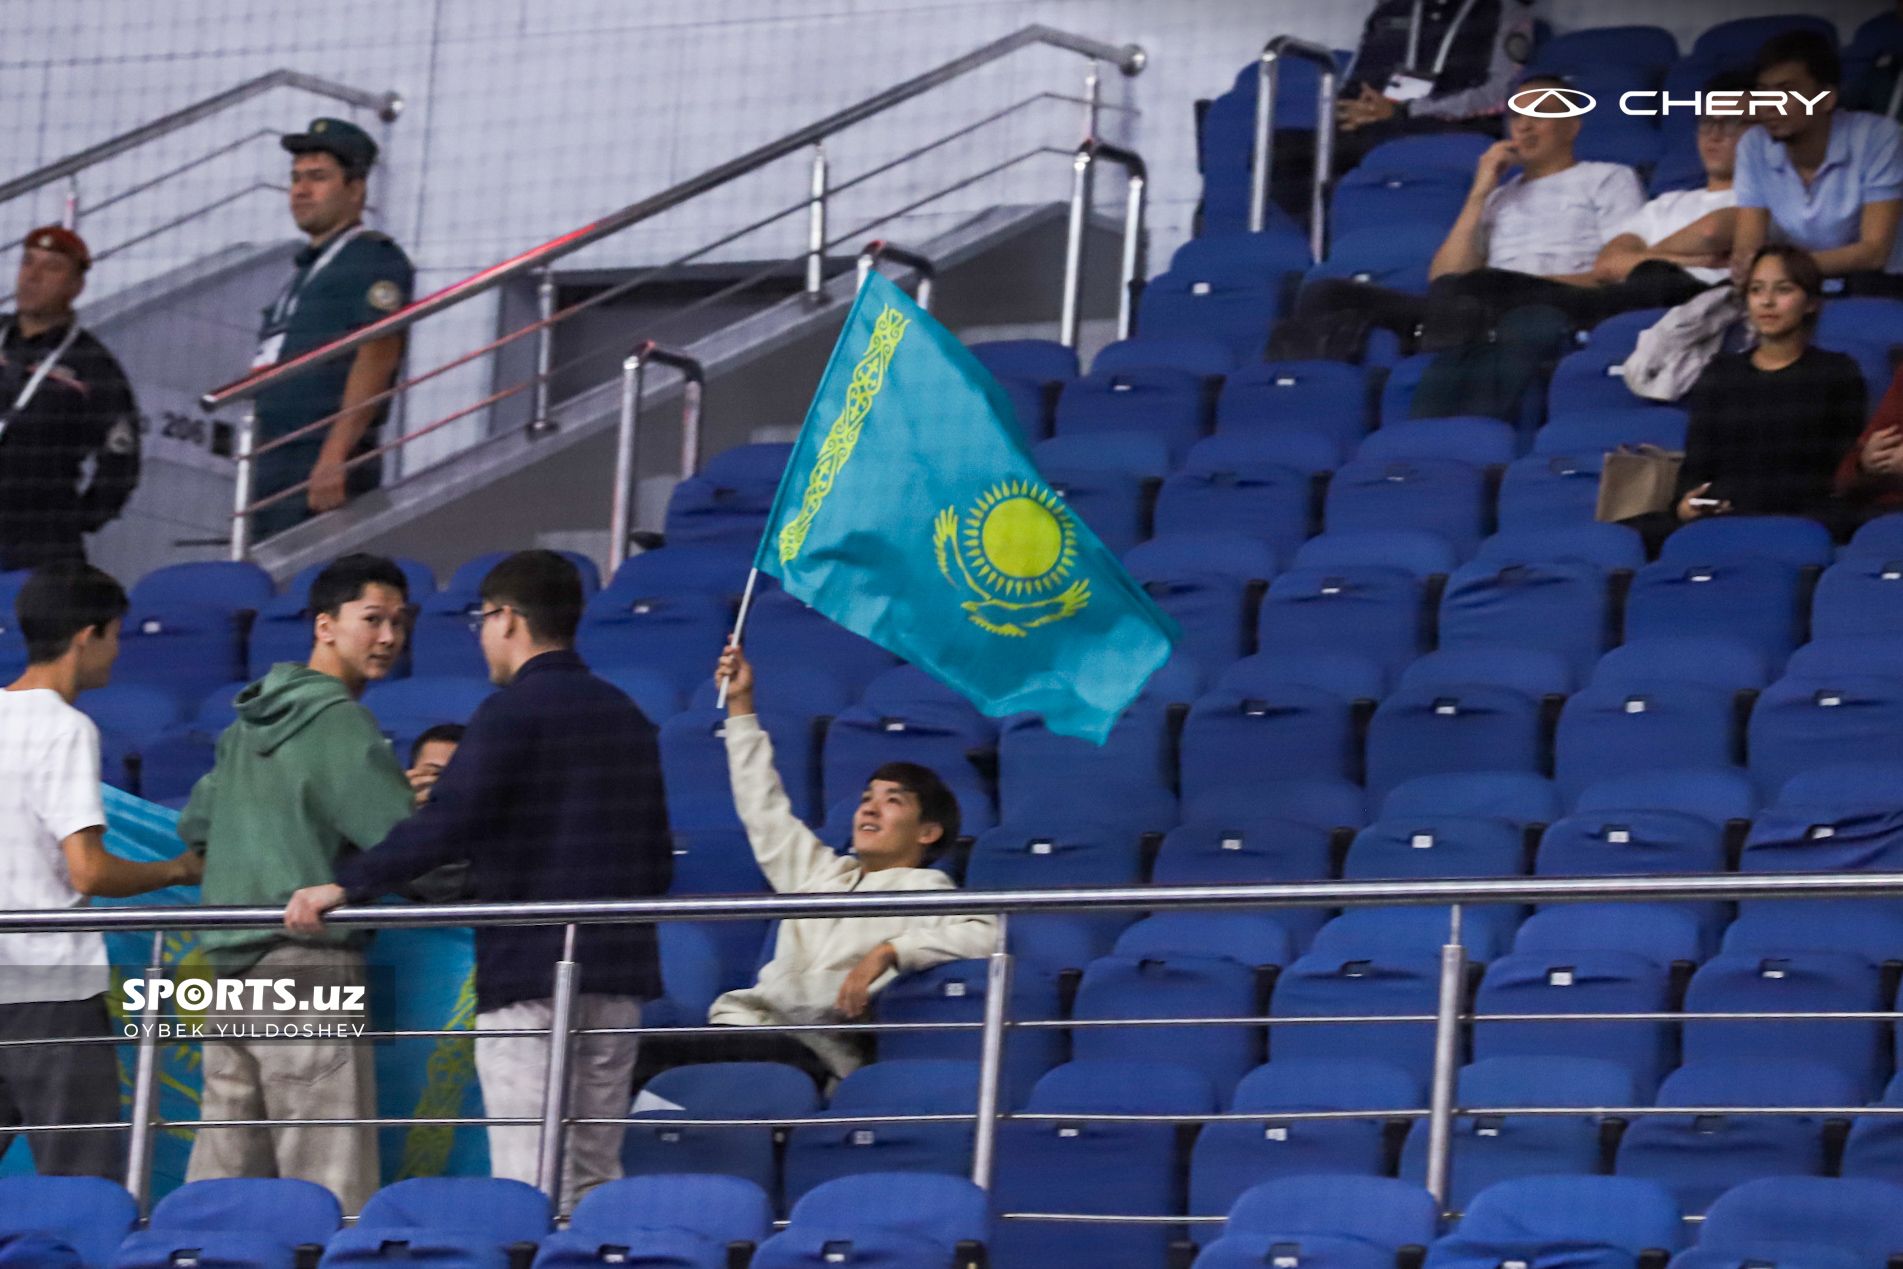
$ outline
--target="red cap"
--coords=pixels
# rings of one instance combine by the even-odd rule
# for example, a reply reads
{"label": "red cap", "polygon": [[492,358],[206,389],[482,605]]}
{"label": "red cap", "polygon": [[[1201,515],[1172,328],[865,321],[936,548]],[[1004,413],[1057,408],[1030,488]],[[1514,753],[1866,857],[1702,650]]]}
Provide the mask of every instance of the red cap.
{"label": "red cap", "polygon": [[66,256],[75,262],[82,272],[89,269],[92,261],[87,245],[77,233],[60,225],[49,225],[32,230],[25,238],[24,245],[28,248],[55,252]]}

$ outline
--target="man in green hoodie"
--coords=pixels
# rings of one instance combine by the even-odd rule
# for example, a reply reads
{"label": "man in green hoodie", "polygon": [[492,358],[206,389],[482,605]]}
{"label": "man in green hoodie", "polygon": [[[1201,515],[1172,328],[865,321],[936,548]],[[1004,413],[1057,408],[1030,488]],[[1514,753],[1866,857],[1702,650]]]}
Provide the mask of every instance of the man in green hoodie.
{"label": "man in green hoodie", "polygon": [[[388,559],[358,553],[334,561],[310,585],[314,643],[308,665],[281,662],[236,697],[238,718],[219,739],[215,769],[198,783],[178,824],[181,838],[206,852],[202,900],[207,905],[281,906],[302,887],[330,882],[341,852],[374,847],[412,808],[412,790],[399,761],[359,697],[367,685],[386,676],[404,646],[410,618],[404,573]],[[288,1041],[267,1036],[203,1044],[201,1120],[248,1119],[314,1120],[371,1118],[376,1112],[372,1049],[348,1038]],[[202,1128],[196,1136],[187,1178],[278,1177],[309,1180],[332,1189],[348,1214],[356,1212],[380,1183],[376,1129],[292,1125],[278,1128]],[[363,982],[361,935],[345,931],[294,937],[280,929],[202,931],[199,941],[220,978],[295,979],[294,999],[306,1000],[313,986]],[[335,1028],[346,1014],[287,1011],[269,1021]],[[253,1015],[238,1019],[212,1015],[209,1024],[263,1029],[267,1020]],[[255,1011],[275,993],[246,987],[241,1000]]]}

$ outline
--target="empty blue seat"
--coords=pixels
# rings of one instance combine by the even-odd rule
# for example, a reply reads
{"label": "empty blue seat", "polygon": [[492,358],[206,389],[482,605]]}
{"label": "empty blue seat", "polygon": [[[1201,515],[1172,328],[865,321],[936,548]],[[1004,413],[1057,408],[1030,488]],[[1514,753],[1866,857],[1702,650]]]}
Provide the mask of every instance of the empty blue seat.
{"label": "empty blue seat", "polygon": [[[1550,824],[1542,835],[1534,871],[1541,876],[1645,875],[1722,872],[1726,866],[1722,821],[1687,811],[1645,805],[1654,799],[1635,798],[1628,804],[1606,809],[1582,809]],[[1723,904],[1690,902],[1681,906],[1699,922],[1707,938],[1714,936],[1726,917]]]}
{"label": "empty blue seat", "polygon": [[1034,449],[1039,471],[1068,508],[1113,552],[1125,552],[1149,535],[1155,493],[1170,465],[1167,449],[1159,439],[1135,433],[1119,433],[1096,437],[1062,437],[1043,442]]}
{"label": "empty blue seat", "polygon": [[1797,566],[1769,557],[1749,557],[1706,563],[1662,559],[1638,571],[1628,594],[1625,631],[1628,639],[1675,635],[1721,634],[1742,641],[1757,650],[1773,668],[1780,667],[1797,640],[1800,623],[1798,604],[1799,572]]}
{"label": "empty blue seat", "polygon": [[952,1264],[961,1243],[983,1244],[991,1234],[986,1192],[961,1177],[874,1171],[865,1175],[841,1177],[816,1187],[793,1206],[787,1227],[764,1242],[751,1263],[757,1269],[815,1269],[836,1264],[851,1269]]}
{"label": "empty blue seat", "polygon": [[1429,774],[1466,771],[1540,771],[1544,763],[1541,703],[1515,689],[1479,684],[1398,689],[1379,705],[1367,731],[1367,787],[1378,797],[1407,779]]}
{"label": "empty blue seat", "polygon": [[[1091,367],[1093,374],[1157,366],[1178,368],[1203,376],[1223,376],[1235,365],[1236,355],[1229,346],[1220,340],[1192,335],[1145,335],[1141,337],[1118,340],[1102,348],[1093,359]],[[1151,283],[1163,281],[1167,275],[1161,275]]]}
{"label": "empty blue seat", "polygon": [[1333,236],[1327,259],[1310,267],[1304,275],[1305,283],[1326,279],[1342,279],[1415,294],[1427,293],[1429,264],[1446,233],[1445,226],[1435,221],[1358,227]]}
{"label": "empty blue seat", "polygon": [[1233,364],[1244,365],[1259,361],[1277,315],[1285,275],[1306,269],[1310,263],[1305,245],[1299,239],[1273,234],[1208,232],[1179,246],[1168,271],[1151,278],[1143,290],[1137,324],[1143,338],[1198,338],[1218,341],[1227,349]]}
{"label": "empty blue seat", "polygon": [[1154,539],[1133,549],[1124,558],[1125,567],[1151,598],[1183,627],[1182,647],[1201,665],[1211,668],[1224,666],[1249,652],[1244,640],[1246,616],[1278,569],[1275,550],[1264,540],[1239,533],[1186,532]]}
{"label": "empty blue seat", "polygon": [[1476,466],[1503,465],[1515,458],[1515,441],[1512,426],[1495,419],[1476,416],[1450,416],[1435,418],[1403,420],[1391,423],[1364,438],[1357,451],[1357,460],[1372,462],[1399,462],[1422,458],[1453,459]]}
{"label": "empty blue seat", "polygon": [[1535,697],[1566,694],[1573,689],[1574,670],[1560,654],[1536,648],[1482,646],[1439,650],[1425,655],[1412,662],[1402,674],[1398,686],[1409,688],[1477,683],[1505,686]]}
{"label": "empty blue seat", "polygon": [[1304,542],[1296,553],[1294,563],[1299,568],[1322,570],[1374,566],[1398,568],[1422,578],[1451,573],[1458,566],[1459,560],[1451,544],[1438,533],[1408,529],[1362,529],[1326,532]]}
{"label": "empty blue seat", "polygon": [[1548,956],[1567,952],[1608,950],[1634,952],[1668,968],[1676,963],[1695,964],[1707,951],[1707,936],[1691,906],[1660,903],[1611,903],[1569,903],[1550,905],[1521,924],[1514,938],[1513,951]]}
{"label": "empty blue seat", "polygon": [[1257,363],[1245,365],[1226,378],[1217,405],[1217,425],[1220,432],[1242,431],[1268,426],[1299,424],[1326,430],[1347,445],[1358,442],[1370,424],[1367,374],[1364,369],[1338,362],[1315,360],[1307,361]]}
{"label": "empty blue seat", "polygon": [[1649,308],[1612,316],[1593,328],[1584,347],[1562,359],[1553,374],[1548,391],[1554,416],[1603,408],[1640,408],[1649,404],[1628,389],[1622,374],[1623,364],[1633,351],[1639,334],[1657,323],[1667,310],[1660,308]]}
{"label": "empty blue seat", "polygon": [[1680,56],[1676,41],[1669,31],[1657,26],[1637,25],[1619,25],[1584,29],[1550,37],[1540,46],[1528,70],[1562,75],[1593,66],[1617,65],[1646,70],[1656,79],[1661,78]]}
{"label": "empty blue seat", "polygon": [[1483,540],[1473,560],[1504,564],[1574,559],[1590,561],[1606,569],[1637,569],[1646,563],[1642,538],[1631,528],[1620,524],[1596,522],[1567,525],[1507,528]]}
{"label": "empty blue seat", "polygon": [[1380,1269],[1406,1259],[1402,1249],[1422,1248],[1431,1239],[1438,1223],[1437,1204],[1422,1187],[1381,1177],[1311,1176],[1267,1181],[1241,1194],[1229,1210],[1219,1238],[1208,1246],[1195,1262],[1198,1269],[1243,1269],[1284,1260],[1332,1269]]}
{"label": "empty blue seat", "polygon": [[[1399,949],[1358,956],[1312,953],[1299,959],[1278,977],[1272,999],[1271,1016],[1304,1018],[1433,1015],[1437,1003],[1440,953]],[[1432,1065],[1433,1023],[1357,1023],[1343,1022],[1271,1027],[1270,1064],[1292,1059],[1340,1060],[1365,1058],[1371,1053],[1404,1069],[1424,1087]]]}
{"label": "empty blue seat", "polygon": [[1768,556],[1798,567],[1806,565],[1827,566],[1835,556],[1830,532],[1819,522],[1807,517],[1767,515],[1727,515],[1690,522],[1672,533],[1661,547],[1660,560],[1696,563]]}
{"label": "empty blue seat", "polygon": [[181,720],[181,705],[173,694],[158,687],[137,683],[116,683],[82,692],[73,704],[103,731],[115,732],[140,745],[175,727]]}
{"label": "empty blue seat", "polygon": [[[1180,1017],[1249,1019],[1257,1015],[1257,978],[1251,967],[1226,958],[1178,953],[1165,956],[1108,956],[1090,962],[1078,990],[1072,1016],[1079,1020]],[[1083,1027],[1072,1032],[1072,1054],[1078,1060],[1184,1063],[1201,1073],[1219,1097],[1227,1097],[1243,1074],[1262,1061],[1261,1027],[1240,1022],[1235,1026],[1167,1027]]]}
{"label": "empty blue seat", "polygon": [[255,564],[241,561],[211,561],[164,566],[144,575],[130,588],[129,597],[135,606],[159,606],[186,603],[204,604],[224,612],[257,611],[275,596],[275,587],[268,573]]}
{"label": "empty blue seat", "polygon": [[1561,787],[1573,795],[1591,783],[1619,776],[1670,767],[1716,768],[1729,764],[1733,756],[1735,716],[1732,693],[1701,683],[1656,680],[1640,685],[1590,684],[1565,702],[1555,736],[1556,774]]}
{"label": "empty blue seat", "polygon": [[1274,461],[1258,461],[1234,454],[1225,455],[1218,446],[1227,446],[1232,437],[1213,437],[1194,446],[1184,466],[1164,481],[1155,506],[1155,531],[1160,538],[1175,535],[1244,535],[1261,540],[1281,559],[1290,556],[1308,535],[1311,482],[1310,471]]}
{"label": "empty blue seat", "polygon": [[[1103,825],[1048,811],[1007,818],[1006,823],[979,836],[972,849],[964,880],[973,891],[1054,887],[1127,886],[1139,883],[1142,863],[1139,830],[1126,824]],[[1106,953],[1130,918],[1121,914],[1038,913],[1015,917],[1010,924],[1013,951],[1046,969],[1078,968]]]}
{"label": "empty blue seat", "polygon": [[773,1233],[773,1211],[767,1192],[757,1184],[733,1177],[694,1175],[630,1177],[607,1182],[586,1193],[577,1204],[567,1227],[545,1238],[533,1263],[535,1269],[573,1269],[607,1263],[666,1264],[685,1269],[728,1269],[736,1252],[754,1249]]}
{"label": "empty blue seat", "polygon": [[256,1269],[275,1269],[296,1264],[299,1247],[321,1247],[339,1229],[342,1214],[336,1197],[321,1186],[304,1180],[269,1178],[226,1178],[192,1181],[163,1197],[154,1207],[146,1229],[127,1235],[112,1263],[116,1269],[164,1269],[190,1261]]}
{"label": "empty blue seat", "polygon": [[[1330,1183],[1344,1183],[1348,1176],[1375,1177],[1384,1170],[1386,1121],[1379,1116],[1350,1120],[1277,1119],[1272,1112],[1369,1110],[1390,1112],[1420,1106],[1422,1090],[1411,1072],[1377,1059],[1345,1058],[1333,1060],[1284,1059],[1254,1069],[1237,1086],[1229,1110],[1233,1113],[1265,1112],[1261,1121],[1210,1123],[1198,1135],[1190,1163],[1190,1215],[1222,1215],[1250,1188],[1285,1177],[1306,1183],[1306,1174],[1326,1174]],[[1225,1230],[1195,1225],[1191,1231],[1206,1243]]]}
{"label": "empty blue seat", "polygon": [[[732,626],[732,610],[724,599],[707,594],[683,593],[670,596],[630,596],[605,590],[588,604],[577,634],[577,651],[595,670],[634,666],[662,671],[682,693],[690,692],[708,677]],[[424,673],[423,640],[418,640],[417,673]]]}
{"label": "empty blue seat", "polygon": [[1844,559],[1874,557],[1893,558],[1903,557],[1903,514],[1894,512],[1872,518],[1859,527],[1841,553]]}
{"label": "empty blue seat", "polygon": [[1324,429],[1296,423],[1222,432],[1197,442],[1185,459],[1185,466],[1192,469],[1224,470],[1260,464],[1270,464],[1292,468],[1307,474],[1331,472],[1345,459],[1345,447],[1335,435]]}
{"label": "empty blue seat", "polygon": [[1232,663],[1218,675],[1212,691],[1230,690],[1247,691],[1283,685],[1292,685],[1325,690],[1347,701],[1378,700],[1386,691],[1386,677],[1380,665],[1356,653],[1319,649],[1257,654]]}
{"label": "empty blue seat", "polygon": [[1894,754],[1903,740],[1903,679],[1846,675],[1813,678],[1789,675],[1766,687],[1753,710],[1748,729],[1751,774],[1764,794],[1771,797],[1795,774],[1818,767],[1857,762]]}
{"label": "empty blue seat", "polygon": [[1457,217],[1472,179],[1451,168],[1420,168],[1400,157],[1382,154],[1378,147],[1338,181],[1333,195],[1330,218],[1331,230],[1344,235],[1403,223],[1437,227],[1444,234]]}
{"label": "empty blue seat", "polygon": [[976,774],[966,755],[996,749],[997,725],[982,715],[963,697],[911,665],[887,670],[869,685],[860,703],[837,714],[826,732],[823,784],[828,802],[859,792],[879,766],[891,761],[907,761],[935,769],[952,785],[971,784]]}
{"label": "empty blue seat", "polygon": [[[1031,1113],[1067,1116],[1061,1121],[1013,1122],[1000,1125],[994,1194],[1001,1210],[1162,1216],[1181,1213],[1175,1128],[1172,1124],[1091,1121],[1090,1113],[1207,1115],[1219,1104],[1198,1071],[1169,1063],[1079,1060],[1054,1069],[1036,1084],[1026,1108]],[[1169,1238],[1168,1226],[1009,1221],[1000,1223],[993,1240],[994,1263],[1005,1265],[1087,1264],[1112,1269],[1151,1269],[1162,1261]]]}
{"label": "empty blue seat", "polygon": [[[1159,885],[1240,884],[1288,880],[1321,880],[1329,875],[1330,847],[1327,828],[1286,819],[1263,818],[1249,819],[1238,816],[1227,820],[1216,818],[1192,820],[1170,831],[1164,838],[1153,865],[1152,881]],[[1292,910],[1278,914],[1285,917],[1295,914]]]}
{"label": "empty blue seat", "polygon": [[468,1177],[428,1177],[400,1180],[377,1191],[365,1204],[355,1225],[333,1235],[322,1258],[325,1266],[387,1263],[393,1254],[409,1259],[480,1265],[500,1264],[506,1249],[516,1244],[538,1242],[550,1232],[549,1196],[523,1182],[500,1178]]}
{"label": "empty blue seat", "polygon": [[[1860,1116],[1853,1123],[1841,1160],[1841,1176],[1877,1179],[1892,1182],[1903,1181],[1903,1116],[1893,1115]],[[1890,1080],[1876,1105],[1887,1107],[1903,1107],[1903,1075]]]}
{"label": "empty blue seat", "polygon": [[1903,678],[1903,643],[1892,637],[1877,635],[1835,635],[1815,638],[1793,651],[1785,671],[1793,677],[1816,679],[1828,679],[1844,674]]}
{"label": "empty blue seat", "polygon": [[1474,1195],[1454,1233],[1433,1243],[1425,1263],[1431,1269],[1454,1269],[1481,1265],[1496,1266],[1509,1259],[1531,1265],[1631,1265],[1645,1252],[1675,1250],[1683,1241],[1681,1213],[1669,1192],[1654,1182],[1634,1178],[1597,1176],[1530,1176],[1498,1182]]}
{"label": "empty blue seat", "polygon": [[[1452,937],[1450,908],[1409,906],[1392,908],[1353,908],[1319,926],[1310,943],[1308,952],[1346,958],[1396,951],[1427,951],[1443,948]],[[1521,910],[1511,905],[1462,905],[1463,918],[1458,940],[1475,962],[1486,962],[1508,951]]]}
{"label": "empty blue seat", "polygon": [[1081,376],[1065,385],[1059,398],[1055,418],[1055,435],[1059,438],[1130,432],[1157,437],[1167,444],[1173,461],[1179,461],[1204,431],[1205,402],[1203,376],[1171,367],[1148,367]]}
{"label": "empty blue seat", "polygon": [[1423,579],[1401,568],[1372,565],[1356,567],[1290,569],[1272,581],[1264,596],[1258,617],[1257,648],[1264,655],[1296,651],[1341,650],[1365,656],[1391,673],[1397,673],[1422,651],[1421,619],[1424,590]]}
{"label": "empty blue seat", "polygon": [[1606,569],[1582,558],[1497,564],[1475,560],[1451,574],[1441,600],[1439,624],[1441,648],[1521,647],[1547,650],[1564,658],[1581,680],[1588,674],[1606,645],[1610,608]]}
{"label": "empty blue seat", "polygon": [[1884,1064],[1883,1023],[1848,1021],[1699,1021],[1695,1015],[1705,1012],[1864,1011],[1889,1008],[1881,996],[1879,971],[1861,957],[1843,953],[1793,951],[1775,956],[1746,953],[1720,953],[1700,967],[1687,989],[1684,1005],[1683,1052],[1685,1063],[1741,1058],[1816,1061],[1836,1067],[1852,1080],[1862,1097],[1874,1096],[1888,1072]]}
{"label": "empty blue seat", "polygon": [[1739,916],[1725,929],[1722,948],[1725,953],[1775,956],[1790,951],[1817,951],[1850,953],[1879,965],[1894,958],[1903,945],[1903,914],[1880,900],[1797,900],[1782,902],[1761,900],[1748,902]]}
{"label": "empty blue seat", "polygon": [[1182,734],[1183,797],[1193,805],[1222,788],[1244,786],[1269,777],[1280,779],[1351,779],[1356,737],[1349,701],[1330,691],[1296,684],[1267,683],[1220,687],[1200,698],[1192,708]]}
{"label": "empty blue seat", "polygon": [[1019,716],[1004,722],[999,739],[999,801],[1004,821],[1053,811],[1127,819],[1134,829],[1163,831],[1174,825],[1177,810],[1166,773],[1167,723],[1165,703],[1142,696],[1119,717],[1104,745],[1052,733],[1033,717]]}
{"label": "empty blue seat", "polygon": [[1651,444],[1667,449],[1682,450],[1689,421],[1687,413],[1672,407],[1608,406],[1589,410],[1568,408],[1567,413],[1555,417],[1537,432],[1533,444],[1534,455],[1564,455],[1582,452],[1602,454],[1625,445]]}
{"label": "empty blue seat", "polygon": [[1436,773],[1406,781],[1387,792],[1380,802],[1380,816],[1389,819],[1425,816],[1452,816],[1501,819],[1519,826],[1549,823],[1560,815],[1560,802],[1552,782],[1534,773],[1510,771]]}
{"label": "empty blue seat", "polygon": [[618,567],[605,591],[630,597],[699,592],[737,599],[743,591],[752,559],[751,544],[718,542],[673,544],[631,555]]}
{"label": "empty blue seat", "polygon": [[1662,682],[1694,682],[1729,692],[1761,688],[1769,681],[1764,656],[1746,644],[1722,635],[1666,636],[1633,639],[1605,653],[1595,670],[1592,681],[1611,690],[1641,690]]}
{"label": "empty blue seat", "polygon": [[1498,877],[1522,874],[1524,845],[1519,827],[1502,819],[1415,816],[1406,818],[1383,818],[1358,832],[1343,863],[1344,879]]}
{"label": "empty blue seat", "polygon": [[[891,1023],[982,1022],[988,990],[988,961],[977,959],[948,962],[920,972],[899,975],[875,999],[878,1021]],[[1019,1105],[1037,1079],[1063,1059],[1063,1035],[1055,1029],[1013,1029],[1005,1037],[1003,1078],[1007,1105]],[[880,1060],[925,1059],[979,1060],[981,1036],[974,1031],[905,1031],[881,1033],[879,1045]],[[1013,1021],[1052,1020],[1059,1015],[1059,994],[1055,976],[1030,964],[1020,964],[1013,975],[1009,1015]]]}
{"label": "empty blue seat", "polygon": [[113,680],[120,684],[143,684],[172,694],[182,714],[214,690],[244,678],[246,665],[241,619],[234,613],[207,603],[178,602],[159,604],[134,604],[122,620],[119,657],[113,669]]}
{"label": "empty blue seat", "polygon": [[1325,507],[1326,524],[1330,531],[1360,529],[1409,528],[1434,532],[1446,538],[1463,557],[1471,554],[1485,534],[1486,496],[1484,475],[1478,467],[1451,459],[1418,459],[1390,462],[1357,459],[1338,470],[1330,484]]}
{"label": "empty blue seat", "polygon": [[1668,969],[1634,952],[1581,950],[1564,953],[1512,953],[1489,964],[1476,998],[1473,1052],[1476,1060],[1494,1057],[1546,1055],[1589,1057],[1618,1063],[1631,1071],[1639,1094],[1649,1096],[1667,1061],[1668,1025],[1657,1022],[1553,1023],[1484,1021],[1485,1014],[1660,1013],[1671,1007]]}
{"label": "empty blue seat", "polygon": [[0,1236],[38,1235],[56,1240],[74,1249],[89,1269],[105,1269],[112,1264],[114,1254],[139,1217],[138,1206],[129,1193],[117,1183],[99,1178],[25,1175],[0,1178]]}
{"label": "empty blue seat", "polygon": [[670,497],[664,527],[669,545],[718,543],[751,550],[761,536],[792,446],[781,442],[739,445],[706,459],[700,470],[677,483]]}
{"label": "empty blue seat", "polygon": [[1063,381],[1077,376],[1079,367],[1076,351],[1056,341],[1037,339],[1020,339],[981,342],[967,346],[969,352],[995,376],[1012,376],[1043,381]]}
{"label": "empty blue seat", "polygon": [[[1451,1144],[1449,1206],[1463,1210],[1478,1192],[1499,1182],[1527,1176],[1596,1174],[1600,1166],[1601,1121],[1595,1117],[1486,1115],[1461,1115],[1455,1122]],[[1559,1106],[1600,1107],[1633,1105],[1635,1098],[1632,1074],[1620,1064],[1588,1058],[1553,1056],[1487,1058],[1459,1070],[1456,1103],[1462,1107],[1495,1108]],[[1418,1184],[1426,1177],[1428,1122],[1415,1120],[1402,1153],[1401,1177]]]}
{"label": "empty blue seat", "polygon": [[1893,560],[1875,556],[1850,557],[1826,569],[1819,579],[1813,599],[1811,630],[1813,638],[1877,636],[1892,641],[1903,629],[1903,553]]}
{"label": "empty blue seat", "polygon": [[1880,1269],[1903,1243],[1903,1219],[1898,1218],[1903,1190],[1888,1182],[1864,1178],[1783,1177],[1750,1180],[1725,1192],[1713,1204],[1700,1227],[1698,1249],[1739,1252],[1758,1259],[1766,1249],[1776,1256],[1801,1247],[1819,1247],[1850,1256],[1857,1269]]}
{"label": "empty blue seat", "polygon": [[1497,502],[1498,521],[1501,531],[1594,524],[1604,454],[1576,450],[1565,454],[1532,453],[1509,464],[1501,480]]}
{"label": "empty blue seat", "polygon": [[[898,1122],[874,1125],[810,1126],[795,1128],[789,1136],[784,1159],[784,1184],[787,1201],[795,1202],[816,1186],[838,1177],[867,1172],[924,1172],[960,1176],[969,1175],[972,1126],[969,1122]],[[976,1109],[978,1062],[957,1060],[917,1059],[877,1062],[854,1071],[839,1083],[822,1117],[869,1117],[885,1115],[972,1114]]]}
{"label": "empty blue seat", "polygon": [[894,666],[896,658],[880,646],[840,626],[778,587],[757,595],[749,615],[747,635],[749,655],[764,678],[783,671],[818,668],[836,677],[841,683],[856,691],[864,688],[876,676]]}
{"label": "empty blue seat", "polygon": [[363,704],[376,718],[380,729],[390,738],[398,754],[406,758],[416,738],[430,728],[444,723],[467,724],[474,712],[497,689],[485,678],[451,677],[420,677],[373,684],[363,695]]}
{"label": "empty blue seat", "polygon": [[[755,1062],[704,1063],[677,1067],[656,1074],[638,1095],[632,1116],[643,1122],[630,1126],[624,1135],[621,1160],[624,1174],[629,1177],[691,1173],[713,1173],[747,1179],[770,1195],[778,1193],[775,1159],[775,1131],[770,1125],[712,1128],[674,1124],[674,1120],[700,1118],[770,1119],[808,1117],[819,1111],[819,1095],[811,1077],[795,1067]],[[704,1014],[692,1025],[704,1025]]]}
{"label": "empty blue seat", "polygon": [[[1825,1164],[1822,1126],[1816,1117],[1691,1114],[1683,1116],[1641,1116],[1629,1123],[1617,1152],[1618,1174],[1655,1180],[1667,1187],[1687,1213],[1700,1213],[1730,1187],[1759,1177],[1821,1175]],[[1687,1064],[1665,1078],[1658,1092],[1658,1106],[1708,1107],[1826,1105],[1852,1105],[1862,1100],[1858,1088],[1841,1072],[1821,1063],[1715,1059]]]}
{"label": "empty blue seat", "polygon": [[1595,782],[1581,790],[1574,804],[1579,813],[1621,811],[1637,808],[1678,810],[1696,815],[1721,828],[1730,819],[1749,817],[1759,804],[1756,790],[1741,770],[1730,767],[1702,769],[1691,768],[1637,773]]}

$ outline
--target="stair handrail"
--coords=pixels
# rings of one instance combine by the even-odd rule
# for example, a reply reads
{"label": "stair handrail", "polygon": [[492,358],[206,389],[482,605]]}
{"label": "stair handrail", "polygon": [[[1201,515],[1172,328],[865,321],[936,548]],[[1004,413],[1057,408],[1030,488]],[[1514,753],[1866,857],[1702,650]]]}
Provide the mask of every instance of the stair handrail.
{"label": "stair handrail", "polygon": [[936,265],[930,258],[920,253],[883,239],[874,239],[866,244],[857,259],[857,287],[863,287],[869,275],[881,261],[888,261],[917,273],[918,277],[915,299],[921,309],[929,313],[932,293],[937,275]]}
{"label": "stair handrail", "polygon": [[402,98],[395,90],[377,93],[351,87],[310,74],[282,68],[257,77],[40,168],[0,184],[0,205],[202,120],[278,87],[292,87],[374,111],[386,122],[394,122],[405,106]]}
{"label": "stair handrail", "polygon": [[625,560],[633,528],[637,442],[647,364],[666,365],[681,373],[683,385],[681,463],[682,479],[693,477],[698,468],[701,422],[706,375],[702,362],[683,351],[667,348],[650,339],[639,342],[623,362],[610,519],[608,567],[611,577]]}
{"label": "stair handrail", "polygon": [[1035,23],[954,59],[579,228],[450,285],[382,319],[281,364],[261,370],[203,394],[200,404],[208,411],[254,397],[257,393],[301,376],[364,345],[388,337],[504,283],[680,205],[1026,47],[1041,44],[1071,51],[1090,59],[1115,65],[1126,77],[1141,73],[1148,54],[1137,44],[1116,45]]}
{"label": "stair handrail", "polygon": [[1274,115],[1282,60],[1289,55],[1310,61],[1319,66],[1314,172],[1312,179],[1309,236],[1312,261],[1319,264],[1326,256],[1327,189],[1331,180],[1336,126],[1335,105],[1340,72],[1332,49],[1291,35],[1280,35],[1268,41],[1259,57],[1255,127],[1248,220],[1249,231],[1259,233],[1266,229],[1273,162]]}

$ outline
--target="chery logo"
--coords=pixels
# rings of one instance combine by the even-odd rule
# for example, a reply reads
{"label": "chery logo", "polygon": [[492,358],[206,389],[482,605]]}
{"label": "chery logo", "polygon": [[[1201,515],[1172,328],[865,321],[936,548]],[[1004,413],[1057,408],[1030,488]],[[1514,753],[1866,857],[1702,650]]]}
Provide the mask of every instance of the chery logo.
{"label": "chery logo", "polygon": [[1523,90],[1510,97],[1507,105],[1516,113],[1535,118],[1571,118],[1586,114],[1596,106],[1596,99],[1588,93],[1574,89],[1547,86]]}

